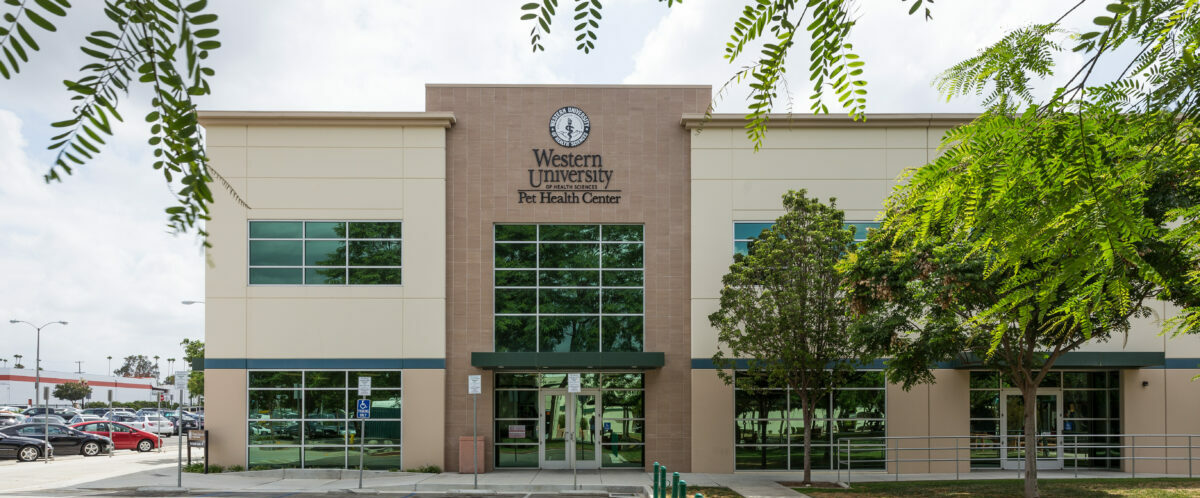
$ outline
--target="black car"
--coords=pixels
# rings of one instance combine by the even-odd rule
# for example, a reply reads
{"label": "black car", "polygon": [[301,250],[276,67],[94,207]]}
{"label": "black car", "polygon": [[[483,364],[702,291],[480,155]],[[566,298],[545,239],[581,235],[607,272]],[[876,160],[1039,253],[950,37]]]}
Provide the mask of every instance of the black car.
{"label": "black car", "polygon": [[165,412],[162,416],[172,422],[175,426],[175,433],[178,434],[181,429],[187,431],[200,428],[200,420],[194,416],[184,413],[182,425],[179,420],[179,416],[178,412]]}
{"label": "black car", "polygon": [[49,443],[54,452],[61,455],[80,453],[85,456],[93,456],[112,451],[113,447],[112,441],[106,437],[86,433],[63,425],[53,424],[46,425],[40,424],[22,424],[0,428],[0,433],[10,436],[16,436],[38,440],[43,440],[43,427],[49,428]]}
{"label": "black car", "polygon": [[0,427],[12,425],[16,425],[24,422],[25,418],[24,416],[19,414],[6,412],[0,412]]}
{"label": "black car", "polygon": [[[15,457],[21,461],[29,462],[37,460],[41,455],[42,451],[43,441],[39,439],[35,439],[24,437],[12,436],[0,433],[0,458]],[[50,446],[53,451],[54,447],[52,443]]]}

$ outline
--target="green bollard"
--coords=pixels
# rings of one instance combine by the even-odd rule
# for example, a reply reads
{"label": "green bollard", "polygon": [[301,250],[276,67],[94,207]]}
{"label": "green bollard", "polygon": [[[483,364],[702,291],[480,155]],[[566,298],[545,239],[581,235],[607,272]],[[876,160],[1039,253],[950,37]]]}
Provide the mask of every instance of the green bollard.
{"label": "green bollard", "polygon": [[680,480],[679,483],[679,495],[678,493],[679,498],[687,498],[687,484],[685,480]]}
{"label": "green bollard", "polygon": [[652,492],[653,498],[659,498],[659,493],[658,480],[660,464],[657,462],[653,462],[652,487]]}
{"label": "green bollard", "polygon": [[657,474],[655,477],[657,484],[657,494],[654,498],[665,498],[665,489],[666,481],[665,474],[666,470],[665,466],[660,466]]}
{"label": "green bollard", "polygon": [[672,498],[683,498],[679,493],[680,474],[677,472],[672,473]]}
{"label": "green bollard", "polygon": [[703,498],[703,495],[699,493],[696,493],[694,496],[694,498]]}

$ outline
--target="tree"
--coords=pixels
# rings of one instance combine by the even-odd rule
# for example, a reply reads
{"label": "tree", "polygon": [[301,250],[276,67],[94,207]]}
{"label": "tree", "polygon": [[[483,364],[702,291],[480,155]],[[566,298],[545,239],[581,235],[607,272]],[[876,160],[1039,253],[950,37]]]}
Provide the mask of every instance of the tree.
{"label": "tree", "polygon": [[115,375],[123,377],[146,378],[157,378],[159,372],[157,367],[144,355],[133,355],[125,357],[124,363],[121,367],[114,371]]}
{"label": "tree", "polygon": [[[209,12],[206,0],[106,0],[101,30],[90,32],[79,49],[96,60],[81,67],[78,79],[63,81],[73,105],[72,116],[52,124],[62,132],[53,137],[49,149],[58,151],[56,160],[44,177],[46,182],[58,181],[99,154],[107,136],[113,136],[113,124],[124,119],[118,111],[119,99],[140,83],[152,92],[145,120],[152,125],[148,142],[154,153],[153,169],[161,171],[175,195],[175,205],[166,209],[169,227],[178,232],[194,229],[203,237],[207,235],[201,222],[208,219],[208,205],[214,201],[208,183],[217,178],[239,203],[243,202],[229,184],[208,165],[193,98],[211,93],[208,79],[216,73],[206,63],[210,51],[221,47],[214,24],[218,15]],[[4,25],[0,27],[0,49],[7,57],[0,59],[0,76],[11,79],[40,47],[37,37],[58,30],[54,23],[72,12],[68,0],[5,1]]]}
{"label": "tree", "polygon": [[709,315],[710,324],[717,329],[719,347],[713,358],[721,378],[728,384],[735,383],[748,391],[767,386],[787,386],[800,401],[804,419],[804,483],[811,483],[811,424],[818,400],[827,395],[840,377],[854,369],[848,359],[858,357],[848,335],[846,309],[835,264],[852,247],[854,228],[844,226],[842,213],[831,198],[829,207],[801,190],[787,193],[782,200],[787,213],[777,219],[773,227],[762,232],[749,246],[748,255],[738,255],[723,279],[719,310]]}
{"label": "tree", "polygon": [[[184,339],[181,343],[184,348],[184,361],[190,365],[203,364],[204,356],[204,342],[199,340],[192,340]],[[204,396],[204,373],[202,369],[198,368],[194,368],[189,372],[188,387],[189,396]]]}
{"label": "tree", "polygon": [[52,393],[55,398],[81,402],[92,394],[92,390],[85,380],[81,380],[77,382],[66,382],[55,386]]}
{"label": "tree", "polygon": [[21,362],[23,355],[18,354],[14,354],[14,368],[17,369],[24,369],[25,367]]}
{"label": "tree", "polygon": [[[908,184],[897,187],[888,200],[882,227],[842,264],[854,310],[862,316],[853,328],[878,354],[892,356],[887,365],[889,376],[907,388],[918,382],[932,382],[930,366],[969,351],[980,365],[1004,372],[1024,396],[1025,448],[1036,447],[1036,389],[1059,358],[1089,341],[1104,341],[1130,329],[1130,319],[1150,316],[1144,301],[1159,297],[1187,307],[1200,303],[1196,289],[1187,279],[1187,271],[1196,265],[1195,246],[1170,238],[1168,224],[1173,209],[1200,201],[1200,190],[1181,182],[1180,171],[1200,167],[1200,156],[1194,147],[1174,147],[1159,127],[1177,128],[1175,123],[1152,116],[1125,113],[1110,106],[1077,102],[1078,114],[1031,111],[1018,115],[990,113],[947,135],[954,143],[938,161],[914,171]],[[1035,452],[1026,451],[1025,495],[1037,497]]]}

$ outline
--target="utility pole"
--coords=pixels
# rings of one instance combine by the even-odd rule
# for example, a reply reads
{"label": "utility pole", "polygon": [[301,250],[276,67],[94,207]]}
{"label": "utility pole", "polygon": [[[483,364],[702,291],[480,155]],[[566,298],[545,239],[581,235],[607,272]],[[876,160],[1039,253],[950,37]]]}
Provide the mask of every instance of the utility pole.
{"label": "utility pole", "polygon": [[108,364],[108,370],[105,375],[113,375],[113,372],[111,368],[111,364],[112,356],[110,355],[111,356],[107,356]]}
{"label": "utility pole", "polygon": [[78,360],[74,362],[77,363],[77,372],[78,374],[82,374],[82,366],[81,366],[83,361],[80,361]]}

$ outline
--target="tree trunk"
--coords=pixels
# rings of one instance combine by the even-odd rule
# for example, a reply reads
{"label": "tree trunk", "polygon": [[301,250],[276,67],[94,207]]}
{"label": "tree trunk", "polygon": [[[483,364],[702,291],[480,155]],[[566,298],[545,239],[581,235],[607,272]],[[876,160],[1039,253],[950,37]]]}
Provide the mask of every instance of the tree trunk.
{"label": "tree trunk", "polygon": [[1029,498],[1039,497],[1037,482],[1037,439],[1038,433],[1036,425],[1037,391],[1037,385],[1028,385],[1022,388],[1022,395],[1024,402],[1024,420],[1025,458],[1024,497]]}
{"label": "tree trunk", "polygon": [[809,486],[812,482],[811,475],[811,426],[813,423],[813,415],[810,409],[810,405],[807,393],[806,391],[800,396],[802,407],[802,412],[804,415],[804,433],[803,442],[804,440],[803,467],[804,471],[802,483]]}

